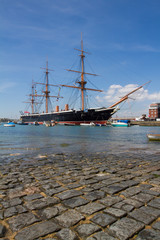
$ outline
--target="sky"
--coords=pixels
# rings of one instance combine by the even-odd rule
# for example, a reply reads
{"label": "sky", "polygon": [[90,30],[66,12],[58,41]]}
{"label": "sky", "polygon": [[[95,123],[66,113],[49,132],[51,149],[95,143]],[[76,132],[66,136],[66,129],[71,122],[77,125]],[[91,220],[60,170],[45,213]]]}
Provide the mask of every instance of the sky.
{"label": "sky", "polygon": [[[108,107],[132,90],[138,86],[150,81],[151,82],[120,106],[120,110],[116,115],[125,117],[130,116],[139,116],[143,114],[148,114],[149,105],[154,102],[160,102],[160,4],[160,0],[66,0],[0,0],[0,112],[0,118],[6,117],[15,118],[20,118],[20,111],[29,110],[27,104],[31,90],[32,80],[35,82],[44,81],[44,70],[40,68],[45,68],[47,59],[49,68],[54,70],[49,73],[50,84],[74,84],[74,81],[77,77],[74,73],[68,72],[64,69],[72,69],[76,70],[76,64],[79,63],[79,53],[75,49],[81,48],[81,32],[83,39],[84,49],[87,53],[85,59],[85,71],[98,74],[97,78],[86,75],[87,87],[102,89],[103,93],[93,92],[89,92],[87,96],[89,107],[94,107],[103,106]],[[54,99],[52,105],[53,109],[57,104],[63,109],[65,104],[69,101],[74,105],[74,97],[75,93],[72,92],[69,98],[69,88],[61,88],[59,94],[65,98],[58,100]],[[53,90],[53,95],[57,94],[58,88]]]}

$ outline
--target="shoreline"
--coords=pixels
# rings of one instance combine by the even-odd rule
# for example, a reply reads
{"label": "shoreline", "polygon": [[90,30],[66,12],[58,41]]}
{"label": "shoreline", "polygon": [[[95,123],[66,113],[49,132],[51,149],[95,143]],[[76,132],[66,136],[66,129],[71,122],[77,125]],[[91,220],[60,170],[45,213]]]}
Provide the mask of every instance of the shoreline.
{"label": "shoreline", "polygon": [[160,176],[159,153],[151,155],[135,153],[134,157],[128,152],[120,154],[99,153],[85,154],[64,154],[64,153],[34,156],[12,156],[12,160],[7,163],[0,162],[0,173],[1,177],[0,188],[0,236],[4,239],[28,240],[35,239],[57,239],[72,240],[85,239],[90,240],[97,239],[123,240],[128,239],[147,240],[149,236],[157,240],[160,235]]}
{"label": "shoreline", "polygon": [[131,125],[147,126],[160,126],[160,121],[131,121]]}

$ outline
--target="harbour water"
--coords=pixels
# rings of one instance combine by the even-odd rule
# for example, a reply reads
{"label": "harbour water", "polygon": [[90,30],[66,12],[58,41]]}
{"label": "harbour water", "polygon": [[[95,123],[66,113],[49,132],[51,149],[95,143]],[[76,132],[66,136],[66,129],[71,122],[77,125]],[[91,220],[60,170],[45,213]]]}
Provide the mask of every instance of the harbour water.
{"label": "harbour water", "polygon": [[38,126],[30,125],[17,125],[13,128],[5,128],[2,123],[0,126],[0,154],[1,158],[5,156],[18,156],[27,155],[48,154],[74,153],[81,154],[90,154],[94,153],[105,152],[105,154],[120,154],[129,152],[134,154],[135,152],[141,154],[156,154],[160,153],[160,146],[159,142],[149,142],[147,138],[147,133],[160,133],[160,127],[146,127],[134,126],[126,128],[115,128],[110,126],[104,127],[76,126],[63,126],[57,125],[53,127]]}
{"label": "harbour water", "polygon": [[149,142],[147,138],[146,134],[150,132],[155,132],[160,133],[160,127],[141,127],[137,126],[129,127],[118,127],[62,126],[49,127],[41,126],[23,126],[17,125],[11,128],[0,125],[0,174],[1,178],[0,191],[1,196],[0,200],[1,236],[5,239],[27,240],[36,239],[122,239],[126,240],[141,239],[159,239],[160,183],[160,167],[159,163],[160,155],[160,142]]}

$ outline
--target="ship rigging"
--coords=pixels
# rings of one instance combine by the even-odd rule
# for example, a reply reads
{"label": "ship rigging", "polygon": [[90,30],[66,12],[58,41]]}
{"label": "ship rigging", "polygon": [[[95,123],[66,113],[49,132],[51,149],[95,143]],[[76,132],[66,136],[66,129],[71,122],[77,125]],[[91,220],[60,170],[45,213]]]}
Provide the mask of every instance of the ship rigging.
{"label": "ship rigging", "polygon": [[[78,86],[74,85],[70,85],[60,84],[56,85],[52,84],[49,84],[48,74],[51,69],[48,69],[48,59],[46,63],[45,73],[46,77],[45,79],[45,83],[36,82],[32,84],[32,92],[30,95],[31,99],[30,102],[32,106],[32,112],[30,115],[29,113],[25,114],[21,114],[21,120],[24,122],[33,122],[38,121],[36,122],[42,123],[45,121],[54,121],[60,123],[65,123],[78,125],[85,122],[86,123],[94,122],[95,123],[105,124],[108,120],[118,109],[116,106],[120,103],[128,99],[130,95],[137,91],[147,84],[148,82],[140,86],[121,98],[120,100],[109,107],[90,108],[86,109],[84,97],[86,91],[91,91],[102,92],[102,90],[89,88],[86,87],[87,82],[85,79],[85,75],[98,76],[95,74],[89,73],[84,71],[84,63],[85,53],[88,53],[83,50],[83,41],[81,35],[81,49],[75,49],[80,52],[81,66],[81,71],[74,70],[70,69],[65,69],[70,72],[80,73],[80,80],[75,82],[79,84]],[[65,104],[65,110],[59,111],[59,106],[56,106],[56,111],[49,112],[48,106],[48,102],[50,98],[57,98],[55,99],[64,98],[60,94],[56,95],[50,95],[49,86],[61,88],[62,87],[72,88],[80,90],[81,96],[81,109],[79,110],[73,109],[69,109],[68,104]],[[34,113],[34,105],[37,97],[41,97],[45,98],[45,112],[41,113]],[[41,85],[45,86],[45,90],[43,90],[42,94],[38,94],[34,92],[34,86],[38,84],[42,84]]]}
{"label": "ship rigging", "polygon": [[[60,85],[49,84],[49,80],[48,75],[49,75],[49,71],[53,71],[53,70],[48,68],[48,59],[46,62],[46,68],[40,68],[45,70],[45,83],[37,82],[33,82],[32,80],[32,93],[28,95],[31,97],[31,98],[29,102],[27,103],[31,103],[32,113],[32,114],[36,113],[34,112],[35,106],[35,104],[41,104],[40,102],[36,102],[36,98],[40,97],[45,99],[45,113],[48,113],[49,111],[49,99],[51,98],[55,98],[57,99],[62,98],[64,97],[60,96],[60,92],[59,90],[58,95],[50,95],[49,86],[51,86],[56,87],[60,89]],[[37,90],[36,92],[35,87],[37,85],[43,85],[45,88],[46,89],[42,91],[42,94],[37,94]]]}
{"label": "ship rigging", "polygon": [[81,71],[72,70],[70,69],[66,69],[66,70],[71,72],[80,73],[81,75],[81,79],[82,80],[75,82],[79,84],[79,86],[73,86],[62,84],[59,85],[63,87],[75,88],[80,90],[81,92],[81,110],[84,111],[85,109],[84,93],[87,89],[87,91],[91,91],[104,92],[101,90],[89,88],[84,87],[86,86],[87,82],[84,78],[85,75],[99,76],[98,75],[90,73],[84,72],[84,60],[85,56],[84,53],[88,53],[83,50],[83,45],[82,34],[81,37],[81,49],[74,49],[81,52],[80,56],[81,60]]}

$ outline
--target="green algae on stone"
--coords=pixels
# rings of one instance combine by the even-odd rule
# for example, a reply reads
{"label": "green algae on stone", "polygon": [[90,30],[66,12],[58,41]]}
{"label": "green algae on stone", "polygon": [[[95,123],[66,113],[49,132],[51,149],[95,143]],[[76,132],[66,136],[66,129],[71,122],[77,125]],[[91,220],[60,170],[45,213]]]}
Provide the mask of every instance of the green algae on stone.
{"label": "green algae on stone", "polygon": [[71,144],[65,143],[60,144],[61,147],[67,147]]}

